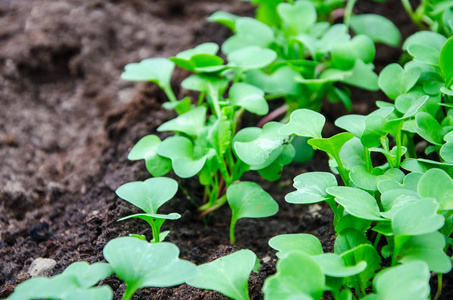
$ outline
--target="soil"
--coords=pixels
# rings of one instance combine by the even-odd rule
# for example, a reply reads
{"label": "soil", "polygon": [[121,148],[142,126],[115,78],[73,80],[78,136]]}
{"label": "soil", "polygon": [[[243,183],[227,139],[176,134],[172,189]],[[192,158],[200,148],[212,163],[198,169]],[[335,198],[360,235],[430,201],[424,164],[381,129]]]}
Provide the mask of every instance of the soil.
{"label": "soil", "polygon": [[[164,95],[155,85],[122,81],[120,76],[125,64],[151,57],[168,57],[204,42],[211,41],[220,44],[231,34],[225,27],[207,22],[206,17],[220,9],[242,16],[252,16],[254,12],[252,5],[236,0],[153,0],[68,0],[60,1],[44,0],[26,1],[0,0],[0,159],[2,167],[0,171],[0,297],[4,298],[11,294],[16,285],[29,278],[27,270],[35,257],[53,258],[58,263],[51,275],[60,273],[70,264],[77,261],[97,262],[103,260],[102,249],[109,240],[132,233],[152,235],[145,222],[132,220],[117,223],[117,219],[134,212],[134,208],[117,197],[114,192],[122,183],[149,178],[143,162],[128,162],[127,155],[132,146],[143,136],[156,133],[156,127],[175,116],[160,106],[166,101]],[[266,242],[277,234],[303,232],[313,234],[320,238],[325,251],[331,251],[335,239],[329,207],[321,205],[303,206],[289,205],[283,197],[292,190],[292,179],[300,173],[316,170],[328,170],[327,158],[316,152],[314,159],[306,164],[291,166],[285,169],[282,179],[276,183],[265,182],[252,172],[244,179],[258,182],[279,202],[280,212],[272,218],[240,220],[237,225],[237,247],[229,246],[228,225],[231,214],[227,206],[211,216],[207,224],[196,220],[196,209],[187,197],[199,202],[201,191],[196,179],[179,180],[186,193],[178,192],[177,197],[162,208],[162,212],[179,212],[183,217],[177,221],[167,221],[162,229],[172,231],[167,239],[180,247],[182,258],[201,264],[242,248],[248,248],[255,252],[263,263],[260,272],[251,276],[249,290],[252,299],[262,299],[261,288],[265,278],[275,272],[276,256]],[[376,13],[384,15],[394,21],[406,37],[416,30],[404,13],[399,0],[390,0],[383,4],[360,0],[355,10],[359,13]],[[186,285],[163,289],[141,289],[133,299],[227,299],[218,293],[199,290]],[[374,109],[374,101],[385,97],[381,94],[369,93],[353,89],[354,113],[366,113]],[[398,49],[378,45],[376,62],[377,72],[390,62],[398,61],[401,53]],[[346,111],[340,105],[325,103],[323,113],[331,123]],[[119,300],[125,287],[120,280],[113,276],[100,283],[110,285]],[[177,87],[187,73],[178,69],[171,82],[179,97],[187,93]],[[443,299],[453,299],[451,276],[446,275]],[[336,130],[331,124],[327,128],[326,137]]]}

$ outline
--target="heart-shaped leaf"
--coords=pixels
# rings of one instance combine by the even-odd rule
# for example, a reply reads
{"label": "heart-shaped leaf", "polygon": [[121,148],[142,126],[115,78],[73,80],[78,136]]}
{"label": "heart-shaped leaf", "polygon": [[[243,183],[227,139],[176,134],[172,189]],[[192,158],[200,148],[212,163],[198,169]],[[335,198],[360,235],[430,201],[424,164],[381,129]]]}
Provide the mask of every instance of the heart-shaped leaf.
{"label": "heart-shaped leaf", "polygon": [[289,253],[278,260],[277,265],[277,273],[268,277],[263,285],[263,289],[266,299],[289,299],[292,297],[291,299],[299,299],[303,300],[310,299],[319,299],[322,297],[325,287],[325,277],[319,265],[307,254],[303,252],[287,252]]}
{"label": "heart-shaped leaf", "polygon": [[453,181],[451,177],[443,170],[434,168],[435,169],[428,170],[420,179],[418,186],[418,192],[421,197],[427,198],[431,197],[436,199],[440,205],[440,210],[449,210],[453,209],[453,200],[452,196],[453,192]]}
{"label": "heart-shaped leaf", "polygon": [[363,34],[369,36],[374,42],[379,43],[383,43],[390,46],[397,47],[400,45],[402,37],[400,32],[396,26],[388,19],[382,16],[375,14],[361,14],[357,15],[351,16],[350,21],[350,25],[356,34]]}
{"label": "heart-shaped leaf", "polygon": [[199,157],[194,157],[194,146],[190,140],[184,137],[180,136],[175,136],[168,138],[158,145],[157,153],[162,156],[171,159],[174,171],[179,177],[184,178],[188,178],[198,174],[205,164],[207,159],[207,155]]}
{"label": "heart-shaped leaf", "polygon": [[243,300],[248,300],[248,278],[257,261],[256,255],[250,250],[244,249],[233,253],[197,267],[198,271],[195,276],[190,279],[187,284],[197,288],[206,289],[217,291],[232,299]]}
{"label": "heart-shaped leaf", "polygon": [[99,262],[91,264],[84,262],[75,262],[70,265],[66,268],[62,274],[66,276],[70,275],[76,277],[80,287],[85,288],[92,287],[100,281],[110,276],[113,272],[112,267],[108,264],[103,262]]}
{"label": "heart-shaped leaf", "polygon": [[283,125],[277,122],[270,122],[265,124],[259,136],[254,140],[247,142],[234,142],[234,148],[239,158],[247,164],[252,166],[264,164],[266,162],[271,162],[273,161],[267,161],[273,158],[275,160],[282,151],[282,144],[290,137],[279,133],[279,130]]}
{"label": "heart-shaped leaf", "polygon": [[299,1],[293,4],[287,3],[281,3],[277,6],[277,10],[282,20],[285,27],[290,35],[296,35],[302,33],[307,32],[310,28],[316,22],[317,16],[316,10],[314,6],[311,2],[307,1]]}
{"label": "heart-shaped leaf", "polygon": [[264,48],[268,47],[274,40],[274,32],[270,27],[263,23],[253,18],[246,17],[242,17],[237,19],[235,23],[236,34],[231,37],[224,42],[222,46],[222,53],[228,54],[236,50],[250,46],[258,46]]}
{"label": "heart-shaped leaf", "polygon": [[157,84],[161,87],[170,87],[170,81],[174,68],[174,63],[169,60],[165,58],[152,58],[143,60],[139,63],[132,63],[125,66],[125,71],[121,74],[121,78],[125,80],[134,81],[149,81],[153,82]]}
{"label": "heart-shaped leaf", "polygon": [[407,92],[415,85],[421,73],[420,69],[414,68],[408,70],[404,70],[400,65],[396,64],[390,64],[385,67],[381,72],[379,76],[379,86],[385,93],[389,98],[395,100],[398,96]]}
{"label": "heart-shaped leaf", "polygon": [[359,138],[361,137],[366,127],[365,122],[366,116],[360,115],[351,114],[349,115],[342,116],[335,120],[335,125],[351,133],[355,136]]}
{"label": "heart-shaped leaf", "polygon": [[112,240],[105,245],[103,252],[105,259],[109,262],[118,278],[126,283],[126,290],[122,299],[129,299],[138,289],[146,287],[165,287],[177,285],[185,282],[191,278],[196,274],[197,270],[196,266],[191,262],[179,259],[179,250],[176,245],[169,243],[150,243],[131,237],[121,237]]}
{"label": "heart-shaped leaf", "polygon": [[147,169],[150,174],[157,177],[167,174],[172,168],[170,159],[157,155],[157,147],[161,142],[160,138],[155,135],[148,135],[140,139],[137,143],[132,149],[128,155],[128,159],[133,161],[138,160],[144,159],[146,164]]}
{"label": "heart-shaped leaf", "polygon": [[375,56],[375,47],[373,42],[368,36],[364,35],[358,35],[351,39],[350,41],[333,45],[331,52],[331,57],[333,65],[338,68],[342,70],[349,70],[353,68],[357,58],[365,63],[372,62]]}
{"label": "heart-shaped leaf", "polygon": [[254,113],[258,115],[265,115],[269,112],[269,107],[264,97],[264,92],[260,89],[252,85],[244,83],[236,83],[231,86],[229,93],[229,97],[231,100],[232,104],[244,108],[248,111]]}
{"label": "heart-shaped leaf", "polygon": [[197,136],[202,130],[205,124],[206,120],[206,107],[202,106],[199,106],[171,120],[166,122],[157,128],[157,131],[161,132],[168,131],[182,132],[188,135],[193,136]]}
{"label": "heart-shaped leaf", "polygon": [[411,45],[408,49],[409,54],[413,56],[415,60],[420,61],[429,65],[438,66],[439,66],[440,52],[436,50],[429,46],[424,45],[414,44],[415,45]]}
{"label": "heart-shaped leaf", "polygon": [[311,256],[323,254],[322,246],[318,238],[310,234],[297,233],[299,234],[284,234],[276,236],[270,239],[268,243],[272,248],[280,252],[302,251],[306,253]]}
{"label": "heart-shaped leaf", "polygon": [[173,198],[177,191],[178,187],[178,183],[174,179],[163,177],[157,177],[148,179],[142,182],[143,181],[130,182],[122,185],[116,190],[116,194],[121,198],[140,208],[147,213],[157,213],[157,211],[164,203]]}
{"label": "heart-shaped leaf", "polygon": [[412,236],[421,235],[433,232],[441,228],[444,224],[444,216],[436,214],[439,208],[439,205],[435,199],[425,198],[418,201],[407,204],[405,208],[398,211],[394,216],[392,220],[392,225],[393,231],[396,236],[400,235],[403,236]]}
{"label": "heart-shaped leaf", "polygon": [[354,137],[351,133],[347,132],[343,132],[335,135],[330,138],[314,138],[307,141],[309,145],[313,147],[329,154],[336,158],[339,158],[339,154],[341,149],[345,143]]}
{"label": "heart-shaped leaf", "polygon": [[229,205],[233,212],[233,218],[237,220],[243,218],[260,218],[274,215],[278,210],[278,203],[265,191],[257,184],[253,182],[247,182],[243,181],[232,185],[227,189],[227,198]]}
{"label": "heart-shaped leaf", "polygon": [[259,218],[272,216],[278,212],[278,204],[272,197],[257,184],[253,182],[240,182],[230,186],[227,190],[226,197],[229,205],[232,211],[232,216],[230,228],[230,239],[233,244],[235,243],[235,236],[234,231],[237,220],[244,218]]}
{"label": "heart-shaped leaf", "polygon": [[424,112],[419,112],[416,116],[416,121],[417,127],[415,127],[416,132],[422,137],[429,142],[435,145],[441,145],[444,133],[443,129],[435,118],[431,114]]}
{"label": "heart-shaped leaf", "polygon": [[299,85],[295,80],[295,78],[300,76],[298,72],[297,72],[289,66],[283,66],[274,71],[273,73],[269,74],[261,70],[251,70],[246,73],[244,81],[263,90],[265,92],[271,94],[289,94],[293,95],[298,94],[300,90]]}
{"label": "heart-shaped leaf", "polygon": [[399,256],[402,257],[401,262],[405,264],[414,261],[424,261],[428,264],[430,271],[438,273],[448,273],[452,268],[451,258],[443,251],[446,245],[445,238],[440,232],[435,231],[431,233],[412,237],[405,243],[403,249],[399,252]]}
{"label": "heart-shaped leaf", "polygon": [[257,46],[251,46],[243,48],[230,52],[227,57],[228,61],[228,66],[231,67],[238,68],[244,71],[256,69],[260,69],[272,63],[277,57],[277,53],[270,49],[263,49]]}
{"label": "heart-shaped leaf", "polygon": [[324,172],[309,172],[307,173],[301,174],[295,177],[293,186],[298,190],[285,195],[285,200],[290,203],[299,204],[307,204],[320,202],[326,200],[330,197],[326,191],[327,187],[333,187],[338,185],[337,181],[334,175],[330,173]]}
{"label": "heart-shaped leaf", "polygon": [[368,193],[364,191],[357,188],[347,187],[327,187],[327,193],[335,197],[336,202],[343,206],[348,213],[359,218],[370,220],[374,220],[378,221],[381,220],[379,208],[375,198]]}
{"label": "heart-shaped leaf", "polygon": [[[378,273],[378,274],[373,281],[373,286],[375,294],[371,294],[363,299],[370,300],[380,299],[391,300],[409,299],[418,300],[424,300],[428,298],[430,294],[430,287],[429,283],[430,275],[429,269],[426,263],[421,261],[416,261],[388,268]],[[376,299],[372,297],[376,295]]]}
{"label": "heart-shaped leaf", "polygon": [[289,123],[283,126],[279,131],[281,134],[288,135],[294,134],[300,136],[310,137],[315,138],[322,138],[321,133],[325,123],[325,117],[321,114],[311,110],[307,109],[298,109],[291,114]]}

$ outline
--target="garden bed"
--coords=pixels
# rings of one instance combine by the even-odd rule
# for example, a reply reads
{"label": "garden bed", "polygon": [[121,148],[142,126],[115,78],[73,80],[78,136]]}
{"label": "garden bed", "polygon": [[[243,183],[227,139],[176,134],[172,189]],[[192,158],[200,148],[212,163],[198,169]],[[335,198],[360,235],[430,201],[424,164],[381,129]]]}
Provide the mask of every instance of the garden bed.
{"label": "garden bed", "polygon": [[[230,34],[228,29],[218,24],[208,23],[205,19],[218,9],[242,16],[252,16],[254,11],[250,4],[238,1],[135,0],[131,1],[14,1],[0,2],[0,98],[2,109],[0,113],[0,157],[3,165],[0,174],[0,227],[1,231],[0,254],[0,297],[4,298],[11,294],[15,286],[29,278],[28,269],[32,261],[39,257],[54,259],[58,263],[50,275],[61,273],[70,264],[77,261],[103,262],[102,250],[109,240],[132,233],[144,234],[149,240],[151,233],[149,227],[142,221],[115,222],[120,218],[138,211],[115,195],[115,190],[125,182],[149,178],[143,162],[129,162],[126,157],[133,145],[143,136],[156,133],[156,128],[176,115],[160,107],[166,100],[165,95],[153,84],[137,84],[121,80],[120,75],[126,64],[150,57],[168,57],[207,41],[221,44]],[[251,276],[249,290],[251,299],[263,299],[261,288],[265,278],[275,272],[276,255],[267,243],[271,237],[285,233],[311,233],[319,238],[325,251],[332,251],[335,235],[332,224],[332,213],[327,205],[298,206],[286,203],[283,197],[292,190],[293,177],[307,171],[329,171],[325,154],[317,151],[312,162],[285,166],[282,178],[272,184],[251,172],[246,174],[245,180],[255,181],[273,196],[280,206],[279,214],[268,218],[239,220],[236,231],[237,246],[230,246],[228,230],[231,211],[225,207],[208,219],[206,224],[197,220],[197,210],[190,200],[200,202],[203,192],[196,178],[179,180],[181,187],[174,201],[162,206],[162,212],[179,212],[181,220],[165,222],[164,228],[172,231],[167,239],[181,249],[181,257],[199,265],[239,249],[251,249],[263,263],[260,272]],[[381,4],[370,1],[359,1],[356,8],[359,13],[375,13],[384,15],[395,23],[405,38],[416,30],[397,0]],[[133,299],[227,299],[218,293],[183,285],[166,289],[149,288],[138,291]],[[365,114],[375,109],[374,101],[386,97],[382,94],[353,89],[353,113]],[[333,121],[347,112],[342,105],[325,102],[322,112],[328,120],[324,136],[330,136],[337,132]],[[377,72],[391,62],[399,61],[400,49],[379,45],[375,62]],[[126,286],[113,275],[102,283],[112,286],[116,300],[120,298]],[[445,274],[442,299],[453,298],[452,278]],[[178,68],[172,82],[175,88],[188,73]],[[260,120],[251,116],[246,122],[255,123]],[[175,89],[180,97],[188,92]]]}

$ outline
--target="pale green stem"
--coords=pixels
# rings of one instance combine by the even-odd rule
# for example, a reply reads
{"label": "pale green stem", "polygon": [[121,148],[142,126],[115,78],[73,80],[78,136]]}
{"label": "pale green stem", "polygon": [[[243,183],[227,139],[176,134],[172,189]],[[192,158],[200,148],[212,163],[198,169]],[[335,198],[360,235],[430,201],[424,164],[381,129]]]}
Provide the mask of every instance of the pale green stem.
{"label": "pale green stem", "polygon": [[357,0],[348,0],[345,8],[344,19],[344,23],[347,27],[349,30],[350,19],[352,15],[352,11],[354,7]]}
{"label": "pale green stem", "polygon": [[443,275],[442,273],[438,273],[437,275],[438,279],[438,283],[436,295],[435,294],[434,300],[438,300],[440,298],[442,291],[442,287]]}

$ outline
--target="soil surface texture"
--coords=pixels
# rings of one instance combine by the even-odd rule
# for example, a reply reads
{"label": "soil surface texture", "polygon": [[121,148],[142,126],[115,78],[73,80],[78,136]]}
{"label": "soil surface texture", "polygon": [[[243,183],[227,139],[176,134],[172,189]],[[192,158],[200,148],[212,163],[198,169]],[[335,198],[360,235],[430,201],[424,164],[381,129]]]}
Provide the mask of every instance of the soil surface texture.
{"label": "soil surface texture", "polygon": [[[34,259],[40,257],[54,259],[57,263],[50,276],[60,273],[70,264],[77,261],[97,262],[104,261],[102,249],[110,239],[134,233],[151,236],[149,226],[140,220],[116,221],[120,218],[139,211],[115,195],[114,191],[125,182],[147,179],[149,175],[143,162],[129,162],[126,155],[140,138],[149,134],[165,135],[156,132],[157,127],[175,116],[173,112],[162,109],[166,97],[154,84],[129,82],[119,79],[125,64],[152,57],[169,57],[204,42],[221,43],[232,33],[223,26],[207,22],[206,18],[218,9],[242,16],[254,16],[254,9],[249,3],[236,0],[28,0],[0,0],[0,180],[0,299],[9,296],[16,286],[30,277],[28,270]],[[201,202],[202,190],[196,178],[183,180],[176,178],[182,186],[176,198],[163,206],[161,212],[178,212],[183,217],[176,221],[167,221],[162,229],[172,231],[166,239],[180,247],[182,258],[201,264],[244,248],[254,250],[262,264],[260,272],[251,276],[249,286],[250,299],[263,299],[261,288],[265,278],[275,272],[276,256],[267,243],[272,236],[285,233],[312,233],[320,239],[325,251],[331,251],[335,237],[332,225],[332,215],[328,206],[320,205],[302,206],[287,204],[283,198],[292,189],[292,178],[306,171],[328,171],[327,157],[318,152],[308,164],[291,165],[285,169],[281,180],[271,183],[261,179],[257,173],[247,173],[243,179],[258,182],[281,205],[278,214],[271,218],[239,220],[236,229],[237,246],[230,246],[228,232],[231,213],[227,206],[214,213],[205,223],[197,221],[197,211],[191,201]],[[398,0],[389,0],[385,3],[363,0],[355,8],[357,13],[377,13],[390,18],[400,29],[405,37],[416,31]],[[183,285],[170,288],[150,288],[139,290],[133,299],[228,299],[218,293]],[[365,92],[353,88],[353,113],[367,113],[375,109],[374,102],[385,98],[383,94]],[[388,63],[398,61],[401,54],[399,49],[378,45],[375,64],[378,72]],[[341,105],[326,103],[322,112],[328,120],[325,137],[335,133],[333,121],[347,112]],[[100,283],[110,285],[114,291],[114,299],[121,299],[125,286],[118,278],[112,276]],[[188,73],[178,68],[171,82],[180,99],[188,92],[177,88]],[[445,289],[441,299],[453,299],[453,280],[448,273],[444,278]],[[251,118],[246,122],[255,123],[259,120]]]}

